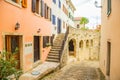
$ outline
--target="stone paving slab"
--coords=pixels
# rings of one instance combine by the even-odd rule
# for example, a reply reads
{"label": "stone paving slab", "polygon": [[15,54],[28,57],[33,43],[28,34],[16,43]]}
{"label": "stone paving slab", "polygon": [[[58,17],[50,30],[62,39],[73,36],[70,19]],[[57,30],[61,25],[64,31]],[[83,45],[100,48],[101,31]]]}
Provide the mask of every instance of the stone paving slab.
{"label": "stone paving slab", "polygon": [[67,65],[60,70],[47,76],[42,79],[43,80],[100,80],[99,77],[99,75],[97,71],[97,68],[99,68],[99,63],[96,61],[82,61],[84,62],[79,62],[71,63]]}
{"label": "stone paving slab", "polygon": [[37,79],[41,78],[52,71],[54,71],[59,65],[59,63],[53,62],[44,62],[44,63],[38,66],[32,70],[26,73],[25,73],[22,75],[21,76],[19,79],[20,80],[39,80]]}

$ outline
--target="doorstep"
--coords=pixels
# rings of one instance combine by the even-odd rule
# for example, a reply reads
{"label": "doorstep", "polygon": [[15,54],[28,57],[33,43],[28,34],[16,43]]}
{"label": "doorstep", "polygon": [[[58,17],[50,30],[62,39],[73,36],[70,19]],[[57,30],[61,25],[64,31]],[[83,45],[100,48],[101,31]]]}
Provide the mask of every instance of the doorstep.
{"label": "doorstep", "polygon": [[19,80],[37,80],[43,77],[49,73],[53,71],[57,68],[59,67],[60,63],[52,62],[44,62],[44,63],[39,65],[30,71],[26,73],[24,73],[24,74],[20,76]]}

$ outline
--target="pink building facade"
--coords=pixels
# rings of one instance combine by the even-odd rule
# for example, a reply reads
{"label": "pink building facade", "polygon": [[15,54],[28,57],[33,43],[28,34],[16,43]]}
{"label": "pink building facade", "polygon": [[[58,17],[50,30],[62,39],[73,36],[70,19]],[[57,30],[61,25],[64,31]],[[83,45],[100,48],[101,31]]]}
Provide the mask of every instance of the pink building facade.
{"label": "pink building facade", "polygon": [[51,29],[52,25],[51,20],[51,0],[0,0],[0,51],[2,52],[3,48],[4,49],[10,52],[14,52],[16,48],[18,48],[18,52],[19,53],[15,54],[15,58],[18,60],[19,68],[24,70],[23,71],[25,72],[31,69],[35,66],[45,61],[48,53],[49,53],[50,47],[46,47],[46,44],[51,42],[52,30]]}

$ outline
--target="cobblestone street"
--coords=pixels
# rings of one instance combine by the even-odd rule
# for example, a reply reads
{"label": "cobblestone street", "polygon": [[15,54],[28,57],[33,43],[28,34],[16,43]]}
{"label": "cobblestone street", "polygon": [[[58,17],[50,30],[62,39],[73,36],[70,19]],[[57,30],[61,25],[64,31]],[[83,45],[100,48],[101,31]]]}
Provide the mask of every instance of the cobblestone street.
{"label": "cobblestone street", "polygon": [[61,69],[62,70],[59,70],[56,72],[50,74],[42,79],[43,80],[100,80],[100,74],[98,70],[99,66],[97,61],[85,61],[83,62],[77,62],[69,64]]}

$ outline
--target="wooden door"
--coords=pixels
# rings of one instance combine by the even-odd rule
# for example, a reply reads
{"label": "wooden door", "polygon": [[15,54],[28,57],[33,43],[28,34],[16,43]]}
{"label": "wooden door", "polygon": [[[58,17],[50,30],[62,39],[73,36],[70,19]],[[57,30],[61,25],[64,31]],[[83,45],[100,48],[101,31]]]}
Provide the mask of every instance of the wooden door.
{"label": "wooden door", "polygon": [[[19,36],[7,35],[6,34],[5,38],[6,51],[11,52],[11,55],[12,53],[13,55],[14,57],[18,62],[18,63],[16,68],[20,69],[20,37]],[[14,53],[17,48],[18,50],[16,51],[18,52],[14,54],[13,53]]]}
{"label": "wooden door", "polygon": [[111,42],[107,42],[107,60],[106,73],[109,77],[110,75],[110,69],[111,57]]}
{"label": "wooden door", "polygon": [[40,41],[39,36],[34,36],[34,62],[38,61],[40,58]]}

